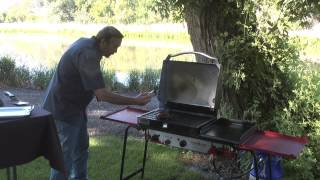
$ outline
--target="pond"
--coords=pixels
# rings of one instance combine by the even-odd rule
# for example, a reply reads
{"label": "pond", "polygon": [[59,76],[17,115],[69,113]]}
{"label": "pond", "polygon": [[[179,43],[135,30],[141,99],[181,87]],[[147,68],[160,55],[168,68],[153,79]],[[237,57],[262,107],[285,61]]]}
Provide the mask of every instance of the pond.
{"label": "pond", "polygon": [[[61,56],[68,47],[72,43],[80,37],[72,37],[64,35],[28,33],[0,33],[0,57],[5,56],[12,57],[15,61],[17,66],[23,66],[27,68],[31,71],[36,70],[50,69],[55,68]],[[126,84],[127,79],[130,71],[134,70],[143,71],[146,69],[152,69],[157,70],[161,69],[162,62],[168,54],[174,54],[183,51],[191,51],[192,47],[191,44],[175,43],[171,41],[166,42],[164,41],[158,42],[142,41],[124,38],[122,44],[117,53],[108,58],[103,58],[101,65],[103,70],[114,71],[118,81]],[[187,59],[191,57],[183,57]]]}
{"label": "pond", "polygon": [[[14,58],[18,66],[25,66],[31,69],[44,68],[54,68],[63,53],[71,43],[78,39],[78,37],[71,37],[63,35],[42,34],[22,33],[0,33],[0,56],[9,56]],[[101,63],[103,67],[114,71],[127,72],[133,69],[142,70],[147,68],[156,69],[160,69],[162,62],[168,54],[172,54],[183,51],[188,51],[192,50],[191,44],[185,44],[161,41],[163,42],[152,42],[133,40],[124,38],[122,44],[117,53],[113,55],[108,59],[104,58]]]}

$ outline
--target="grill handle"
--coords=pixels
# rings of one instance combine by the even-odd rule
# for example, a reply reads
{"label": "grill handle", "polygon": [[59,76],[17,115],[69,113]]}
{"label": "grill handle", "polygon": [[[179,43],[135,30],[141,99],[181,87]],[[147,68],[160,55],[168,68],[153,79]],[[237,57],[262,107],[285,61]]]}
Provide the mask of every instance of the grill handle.
{"label": "grill handle", "polygon": [[213,63],[218,63],[219,65],[219,62],[217,58],[215,57],[210,56],[204,53],[195,51],[186,51],[188,52],[183,52],[175,54],[171,55],[173,54],[169,54],[166,58],[165,60],[169,60],[173,57],[177,57],[177,56],[189,54],[200,55],[207,58],[208,59],[212,60]]}

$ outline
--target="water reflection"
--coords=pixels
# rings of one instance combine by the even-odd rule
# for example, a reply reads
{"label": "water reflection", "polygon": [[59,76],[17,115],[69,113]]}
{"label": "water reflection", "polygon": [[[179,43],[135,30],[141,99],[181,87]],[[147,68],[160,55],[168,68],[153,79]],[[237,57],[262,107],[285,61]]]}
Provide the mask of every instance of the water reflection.
{"label": "water reflection", "polygon": [[125,72],[123,72],[117,71],[116,73],[115,71],[115,76],[117,80],[117,82],[121,83],[126,86],[128,86],[128,81],[127,81],[129,77],[129,73]]}
{"label": "water reflection", "polygon": [[[20,66],[23,65],[31,69],[40,68],[47,68],[49,69],[55,67],[63,53],[71,43],[77,39],[77,38],[60,35],[44,34],[18,33],[0,33],[0,56],[8,56],[12,57],[16,60],[16,64]],[[124,39],[121,47],[119,48],[118,53],[112,56],[108,59],[103,59],[102,64],[103,68],[116,71],[118,74],[119,80],[122,81],[127,75],[123,72],[128,72],[133,69],[143,70],[147,68],[156,69],[162,68],[161,67],[163,59],[169,54],[173,54],[178,52],[191,50],[190,44],[169,43],[163,42],[149,42]]]}

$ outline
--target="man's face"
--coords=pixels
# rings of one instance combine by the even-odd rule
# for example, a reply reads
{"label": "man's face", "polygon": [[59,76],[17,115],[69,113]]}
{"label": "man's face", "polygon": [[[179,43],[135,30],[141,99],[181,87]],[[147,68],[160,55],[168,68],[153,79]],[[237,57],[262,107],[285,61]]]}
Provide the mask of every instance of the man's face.
{"label": "man's face", "polygon": [[103,55],[103,56],[108,57],[109,57],[113,54],[117,52],[118,47],[122,46],[121,45],[122,39],[120,38],[112,38],[108,41],[107,41],[103,39],[100,43],[100,49]]}

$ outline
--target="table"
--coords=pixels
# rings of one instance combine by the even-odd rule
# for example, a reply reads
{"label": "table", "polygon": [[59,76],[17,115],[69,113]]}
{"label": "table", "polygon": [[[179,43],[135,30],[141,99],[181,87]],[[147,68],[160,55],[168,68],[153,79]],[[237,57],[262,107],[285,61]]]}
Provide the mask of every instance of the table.
{"label": "table", "polygon": [[51,167],[60,171],[66,174],[64,169],[63,158],[62,152],[53,118],[49,112],[36,106],[29,117],[18,118],[4,119],[0,119],[0,164],[0,168],[7,168],[7,175],[9,180],[11,176],[9,167],[13,167],[13,179],[16,179],[16,170],[15,166],[27,163],[37,158],[37,157],[44,156],[48,160]]}

